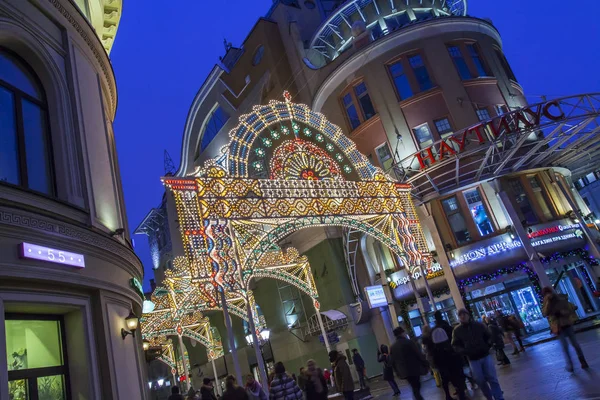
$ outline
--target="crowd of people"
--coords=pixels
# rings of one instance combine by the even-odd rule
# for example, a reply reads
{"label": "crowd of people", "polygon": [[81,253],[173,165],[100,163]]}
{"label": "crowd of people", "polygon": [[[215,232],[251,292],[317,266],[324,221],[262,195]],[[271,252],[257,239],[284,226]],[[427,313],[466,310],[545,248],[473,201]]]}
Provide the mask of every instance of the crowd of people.
{"label": "crowd of people", "polygon": [[[465,308],[457,311],[460,323],[453,329],[438,310],[434,315],[435,325],[424,327],[420,345],[408,336],[402,326],[394,329],[395,342],[391,346],[381,345],[377,352],[377,359],[382,365],[382,378],[389,383],[395,397],[401,392],[395,378],[407,381],[416,400],[424,400],[421,391],[421,376],[433,373],[447,400],[454,400],[456,395],[459,400],[467,399],[468,383],[475,390],[478,386],[487,400],[505,400],[497,376],[495,363],[490,351],[494,350],[497,365],[509,365],[510,360],[504,351],[506,341],[512,345],[514,355],[525,351],[521,337],[522,323],[514,316],[506,316],[497,311],[493,317],[487,316],[480,322],[474,320]],[[251,375],[247,375],[245,387],[238,386],[235,377],[229,374],[225,381],[225,390],[220,400],[294,400],[327,400],[331,387],[343,395],[344,400],[353,400],[355,391],[354,379],[347,357],[334,349],[328,354],[332,370],[319,368],[314,360],[309,360],[305,367],[301,367],[298,375],[287,373],[283,363],[277,362],[268,378],[268,391]],[[544,298],[542,314],[548,319],[552,332],[559,337],[565,356],[567,370],[572,372],[574,368],[569,351],[569,342],[575,350],[583,370],[589,367],[574,334],[573,325],[577,319],[576,306],[569,302],[566,296],[555,293],[550,286],[541,290]],[[172,387],[173,393],[168,400],[219,400],[215,396],[211,378],[205,378],[199,394],[191,389],[186,398],[180,394],[178,387]],[[355,368],[361,390],[368,389],[365,362],[357,349],[353,349],[351,363]],[[464,373],[467,366],[470,374]]]}

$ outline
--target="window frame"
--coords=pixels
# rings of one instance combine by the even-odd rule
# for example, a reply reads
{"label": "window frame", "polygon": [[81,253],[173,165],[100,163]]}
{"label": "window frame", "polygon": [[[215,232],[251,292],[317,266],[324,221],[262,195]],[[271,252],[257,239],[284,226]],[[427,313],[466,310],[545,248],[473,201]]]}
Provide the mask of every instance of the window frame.
{"label": "window frame", "polygon": [[[469,55],[469,58],[473,65],[477,73],[475,78],[485,78],[494,77],[492,72],[487,61],[483,56],[482,52],[481,47],[478,42],[465,42],[464,45],[466,49],[466,53]],[[484,74],[484,75],[479,74],[479,69],[475,62],[475,58],[478,59]],[[476,57],[471,52],[469,46],[470,46],[474,49],[476,53]]]}
{"label": "window frame", "polygon": [[[370,93],[369,87],[364,79],[359,79],[354,81],[343,90],[338,97],[338,101],[343,112],[345,120],[351,132],[357,129],[366,122],[378,116],[378,112]],[[365,92],[368,96],[374,111],[374,114],[368,120],[365,116],[363,108],[360,102],[360,98],[364,97],[364,93],[359,97],[356,93],[356,87],[362,84],[364,84],[366,90]],[[349,117],[347,110],[350,105],[346,106],[344,99],[346,95],[350,95],[351,103],[355,108],[360,123],[354,128]]]}
{"label": "window frame", "polygon": [[[394,89],[398,101],[401,102],[412,99],[421,94],[435,89],[438,86],[429,67],[427,59],[423,51],[413,51],[396,56],[384,64],[385,66],[390,80]],[[404,98],[401,96],[394,81],[394,77],[391,70],[391,67],[399,62],[402,67],[404,76],[406,76],[412,95],[408,97]],[[419,83],[414,70],[409,60],[415,56],[420,56],[424,67],[427,72],[432,87],[421,91]]]}
{"label": "window frame", "polygon": [[[487,200],[483,191],[480,186],[476,186],[461,191],[467,207],[467,212],[475,226],[477,236],[481,238],[490,237],[497,233],[498,229],[495,222],[494,216],[486,200]],[[479,202],[483,208],[490,224],[491,230],[488,234],[482,234],[475,219],[475,217],[471,212],[471,205],[467,197],[467,193],[476,191],[479,198]]]}
{"label": "window frame", "polygon": [[[474,79],[475,77],[463,50],[463,43],[447,43],[446,46],[447,52],[449,56],[452,60],[452,62],[459,77],[462,81]],[[460,59],[462,59],[466,67],[470,77],[463,77],[459,68],[456,61],[457,57],[453,56],[450,51],[450,47],[456,48],[460,55]]]}
{"label": "window frame", "polygon": [[[394,156],[392,152],[391,147],[387,141],[386,141],[375,147],[375,154],[377,158],[377,160],[381,168],[385,170],[384,162],[391,159],[392,161],[392,168],[394,164]],[[384,160],[382,160],[379,154],[379,149],[383,148],[386,147],[389,153],[390,157]]]}
{"label": "window frame", "polygon": [[[198,143],[199,155],[206,150],[218,135],[225,126],[230,119],[231,119],[231,115],[227,112],[221,104],[217,102],[213,108],[207,114],[203,123],[201,134],[199,138],[199,145]],[[215,118],[215,113],[220,109],[226,116],[227,114],[227,119],[223,121],[223,123],[219,129],[215,133],[208,143],[204,147],[203,144],[204,138],[206,134],[209,127],[209,123]]]}
{"label": "window frame", "polygon": [[[57,181],[55,173],[55,163],[49,114],[47,98],[45,88],[34,69],[21,57],[13,51],[4,47],[0,46],[0,53],[4,53],[16,63],[17,67],[23,68],[30,76],[40,91],[42,101],[36,98],[23,91],[2,79],[0,74],[0,86],[8,91],[13,95],[15,126],[17,140],[19,163],[19,170],[20,184],[8,182],[0,181],[0,184],[9,186],[29,191],[37,194],[55,199],[57,198]],[[48,157],[48,165],[49,193],[42,192],[29,187],[29,179],[27,165],[27,153],[25,139],[25,128],[23,114],[23,102],[24,100],[36,105],[44,114],[43,120],[44,126],[44,134],[46,142],[46,149]]]}
{"label": "window frame", "polygon": [[[473,237],[469,223],[473,221],[465,216],[463,205],[461,201],[461,198],[458,194],[460,193],[456,193],[449,196],[439,199],[439,206],[442,214],[444,218],[445,223],[450,233],[455,246],[453,247],[461,247],[473,242],[475,238]],[[462,242],[458,239],[455,231],[450,223],[450,216],[458,213],[462,217],[464,222],[470,239]],[[446,210],[444,206],[444,202],[452,198],[456,199],[457,209],[450,213]],[[465,196],[462,196],[463,201]]]}
{"label": "window frame", "polygon": [[[417,150],[423,150],[427,148],[432,146],[437,140],[432,129],[429,126],[429,122],[424,122],[412,128],[411,129],[411,133],[415,142]],[[422,127],[426,126],[429,132],[431,139],[431,143],[423,147],[422,147],[415,130]]]}
{"label": "window frame", "polygon": [[36,368],[8,371],[8,382],[16,380],[27,379],[28,392],[32,399],[37,398],[38,392],[37,383],[37,379],[49,376],[61,375],[64,376],[64,382],[65,398],[68,400],[72,399],[69,371],[69,367],[64,317],[63,315],[41,314],[15,313],[6,312],[4,316],[4,320],[39,321],[57,321],[60,329],[60,342],[63,361],[62,365],[58,366]]}
{"label": "window frame", "polygon": [[503,51],[498,47],[494,47],[494,51],[497,58],[503,71],[506,75],[509,80],[518,83],[518,81],[510,64]]}
{"label": "window frame", "polygon": [[[448,55],[452,60],[458,75],[461,81],[466,81],[487,78],[494,78],[494,75],[489,65],[489,63],[482,54],[481,47],[477,41],[469,40],[464,40],[460,41],[454,41],[446,43],[446,46]],[[466,78],[462,77],[456,64],[455,59],[449,52],[449,47],[455,47],[459,50],[461,57],[469,70],[470,78]],[[471,46],[475,49],[479,61],[485,75],[481,75],[477,65],[474,60],[474,56],[468,47]]]}

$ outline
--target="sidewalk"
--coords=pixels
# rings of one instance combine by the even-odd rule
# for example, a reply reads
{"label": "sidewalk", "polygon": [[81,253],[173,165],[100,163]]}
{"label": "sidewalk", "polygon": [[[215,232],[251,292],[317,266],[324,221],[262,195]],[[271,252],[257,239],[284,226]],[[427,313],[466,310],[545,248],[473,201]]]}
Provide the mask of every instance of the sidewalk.
{"label": "sidewalk", "polygon": [[[557,336],[552,334],[548,329],[546,331],[531,335],[523,338],[524,345],[527,347],[530,347],[537,344],[543,343],[557,339]],[[591,319],[587,319],[581,322],[575,324],[574,328],[576,333],[583,332],[594,329],[600,328],[600,316],[596,316]]]}

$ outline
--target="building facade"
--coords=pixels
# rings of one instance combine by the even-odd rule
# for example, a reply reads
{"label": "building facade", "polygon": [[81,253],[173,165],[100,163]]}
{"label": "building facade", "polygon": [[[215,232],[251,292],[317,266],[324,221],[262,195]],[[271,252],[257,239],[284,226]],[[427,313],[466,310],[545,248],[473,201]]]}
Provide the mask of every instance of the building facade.
{"label": "building facade", "polygon": [[0,5],[0,142],[0,248],[3,255],[0,271],[0,353],[5,361],[0,368],[0,397],[4,399],[65,398],[107,399],[144,398],[147,384],[143,374],[143,356],[140,334],[122,336],[122,329],[130,331],[125,319],[132,314],[140,316],[143,297],[139,286],[144,271],[131,245],[120,179],[113,126],[117,102],[117,91],[109,54],[121,14],[122,0],[50,0],[37,1],[1,0]]}
{"label": "building facade", "polygon": [[[477,318],[499,311],[520,316],[529,334],[548,328],[540,309],[539,287],[551,284],[578,304],[581,318],[600,312],[600,303],[592,295],[599,275],[597,227],[587,218],[591,211],[572,184],[598,165],[597,141],[598,95],[582,95],[529,104],[505,55],[500,34],[490,21],[466,15],[467,1],[303,1],[276,1],[267,14],[258,21],[239,48],[226,43],[226,54],[210,73],[193,102],[184,130],[181,164],[175,176],[190,177],[201,173],[206,161],[222,156],[220,149],[231,140],[228,134],[254,105],[282,99],[284,89],[290,92],[295,102],[306,104],[339,126],[368,160],[399,181],[412,184],[415,204],[435,263],[428,273],[428,285],[418,273],[411,276],[384,245],[372,237],[336,227],[300,229],[277,244],[281,247],[293,246],[309,258],[324,314],[331,310],[332,336],[338,350],[347,353],[356,347],[364,356],[369,374],[377,374],[376,348],[390,341],[389,329],[400,322],[418,336],[435,307],[451,322],[456,322],[456,308],[469,307]],[[314,314],[303,306],[306,299],[274,281],[262,280],[253,289],[271,332],[270,344],[273,358],[296,372],[310,357],[327,366],[326,353],[310,323]],[[367,311],[365,288],[373,285],[392,288],[393,308],[377,307]],[[174,256],[183,255],[174,205],[167,197],[167,209]],[[268,166],[263,165],[258,150],[249,170],[249,176],[268,177]],[[593,151],[584,163],[576,156],[583,146]],[[257,363],[241,356],[244,373]],[[222,319],[217,315],[210,317],[225,337]],[[585,111],[578,109],[580,101],[592,106]],[[241,349],[245,343],[239,336],[235,341]],[[240,321],[237,329],[241,337],[245,332]],[[222,364],[232,366],[229,355]],[[352,290],[354,280],[359,290]]]}

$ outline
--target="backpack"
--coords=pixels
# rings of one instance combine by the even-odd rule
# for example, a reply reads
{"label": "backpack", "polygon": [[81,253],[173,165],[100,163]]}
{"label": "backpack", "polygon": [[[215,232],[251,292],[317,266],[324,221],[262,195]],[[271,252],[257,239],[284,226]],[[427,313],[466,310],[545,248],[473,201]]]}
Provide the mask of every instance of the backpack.
{"label": "backpack", "polygon": [[445,330],[441,327],[436,327],[431,333],[431,339],[434,344],[441,344],[450,340]]}

